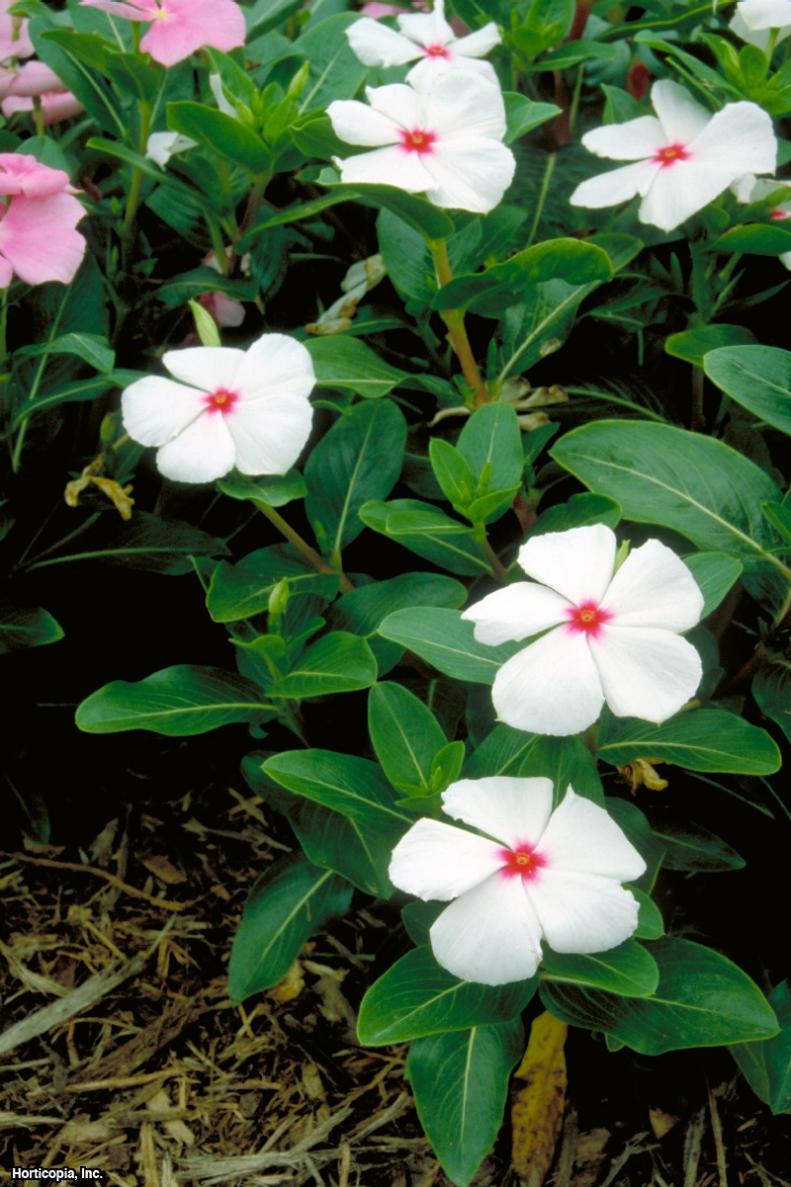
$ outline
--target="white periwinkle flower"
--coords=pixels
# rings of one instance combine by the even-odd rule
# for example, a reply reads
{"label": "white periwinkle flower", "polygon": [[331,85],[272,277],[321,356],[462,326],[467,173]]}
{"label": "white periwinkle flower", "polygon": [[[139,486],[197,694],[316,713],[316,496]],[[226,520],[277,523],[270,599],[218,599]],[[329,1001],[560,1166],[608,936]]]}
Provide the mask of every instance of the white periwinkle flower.
{"label": "white periwinkle flower", "polygon": [[146,158],[153,161],[162,168],[166,167],[171,157],[196,147],[196,142],[179,133],[167,131],[153,133],[149,136],[146,147]]}
{"label": "white periwinkle flower", "polygon": [[174,379],[150,375],[135,382],[122,393],[123,424],[130,437],[145,446],[158,446],[157,467],[167,478],[194,483],[214,481],[235,468],[246,475],[283,474],[296,462],[310,435],[313,410],[308,398],[316,382],[311,356],[302,344],[283,334],[264,334],[245,351],[222,347],[198,347],[166,352],[161,360]]}
{"label": "white periwinkle flower", "polygon": [[430,818],[417,821],[394,848],[388,875],[395,886],[424,900],[452,901],[430,928],[430,943],[437,962],[460,979],[497,985],[533,977],[542,958],[542,937],[556,953],[596,953],[614,948],[631,936],[637,927],[638,905],[633,895],[619,884],[642,876],[647,864],[605,810],[568,788],[565,798],[553,812],[553,783],[547,778],[519,778],[501,776],[454,782],[442,795],[445,813],[489,835],[485,837]]}
{"label": "white periwinkle flower", "polygon": [[480,77],[463,71],[450,71],[416,85],[396,84],[367,89],[368,105],[355,100],[333,100],[327,111],[337,136],[348,143],[374,149],[336,162],[344,183],[384,184],[415,193],[421,193],[438,206],[485,213],[497,207],[513,177],[516,164],[512,153],[502,142],[506,132],[505,108],[500,88]]}
{"label": "white periwinkle flower", "polygon": [[480,73],[496,83],[496,76],[491,64],[478,60],[502,40],[494,21],[466,36],[458,38],[445,18],[444,0],[436,0],[431,13],[399,15],[397,19],[399,32],[371,18],[364,18],[349,26],[345,33],[353,51],[364,64],[372,66],[392,67],[418,60],[407,76],[410,82],[458,65]]}
{"label": "white periwinkle flower", "polygon": [[737,6],[729,26],[739,37],[765,51],[769,49],[771,44],[777,45],[791,35],[791,0],[743,0]]}
{"label": "white periwinkle flower", "polygon": [[495,591],[468,608],[461,617],[473,622],[475,638],[488,646],[540,636],[505,662],[495,677],[492,693],[498,719],[515,728],[540,734],[569,735],[582,731],[596,721],[605,702],[616,716],[633,716],[658,724],[681,709],[696,692],[703,670],[697,650],[678,634],[698,624],[705,600],[689,569],[668,547],[653,539],[634,550],[615,571],[616,537],[611,529],[601,524],[533,537],[519,550],[518,563],[534,582],[517,582]]}
{"label": "white periwinkle flower", "polygon": [[581,138],[585,147],[598,156],[633,162],[623,167],[593,177],[578,186],[569,200],[574,205],[592,208],[608,207],[641,195],[639,220],[670,232],[721,194],[732,182],[745,173],[773,173],[776,164],[777,143],[769,115],[754,103],[743,101],[729,104],[713,116],[675,82],[664,80],[653,85],[650,97],[656,114],[594,129]]}

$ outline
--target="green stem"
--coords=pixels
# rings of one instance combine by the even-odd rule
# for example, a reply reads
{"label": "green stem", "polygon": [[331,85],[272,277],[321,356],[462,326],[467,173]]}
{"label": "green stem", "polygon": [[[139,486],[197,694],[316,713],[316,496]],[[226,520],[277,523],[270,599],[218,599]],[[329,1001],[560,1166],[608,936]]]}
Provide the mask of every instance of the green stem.
{"label": "green stem", "polygon": [[40,96],[33,96],[33,115],[36,135],[40,137],[46,135],[42,104]]}
{"label": "green stem", "polygon": [[[138,167],[134,165],[132,173],[123,222],[123,237],[125,241],[131,237],[134,226],[141,195],[144,174]],[[140,125],[138,143],[138,151],[141,156],[145,155],[151,127],[151,111],[147,102],[141,101],[139,105],[139,117]]]}
{"label": "green stem", "polygon": [[485,526],[482,526],[478,539],[484,553],[496,576],[501,583],[507,583],[507,570],[500,560],[497,554],[493,548],[488,538]]}
{"label": "green stem", "polygon": [[[18,472],[30,417],[27,417],[22,421],[12,454],[11,463],[13,473]],[[47,366],[49,355],[45,352],[41,357],[28,396],[28,403],[36,399]],[[50,328],[47,345],[51,344],[57,336],[60,324],[71,290],[68,286],[64,288],[64,294]]]}
{"label": "green stem", "polygon": [[[441,311],[441,315],[448,329],[450,341],[461,367],[465,379],[473,394],[473,408],[489,401],[489,395],[474,356],[466,330],[464,311],[455,309]],[[446,239],[428,240],[434,263],[437,281],[440,287],[446,286],[453,278]]]}
{"label": "green stem", "polygon": [[339,577],[342,592],[347,593],[353,590],[354,586],[345,574],[332,567],[273,507],[261,500],[255,499],[254,504],[282,535],[287,540],[292,544],[317,572]]}

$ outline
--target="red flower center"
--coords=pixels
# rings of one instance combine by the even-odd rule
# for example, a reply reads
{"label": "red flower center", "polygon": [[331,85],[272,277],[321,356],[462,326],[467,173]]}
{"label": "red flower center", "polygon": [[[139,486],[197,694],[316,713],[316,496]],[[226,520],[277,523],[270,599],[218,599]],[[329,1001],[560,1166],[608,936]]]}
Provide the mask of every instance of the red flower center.
{"label": "red flower center", "polygon": [[220,387],[205,397],[205,402],[209,412],[227,415],[233,408],[238,399],[238,393],[229,390],[223,387]]}
{"label": "red flower center", "polygon": [[781,221],[791,218],[791,213],[781,208],[772,209],[770,216],[772,220]]}
{"label": "red flower center", "polygon": [[432,58],[449,59],[449,54],[446,46],[440,43],[436,43],[425,47],[425,55]]}
{"label": "red flower center", "polygon": [[581,632],[596,637],[600,634],[602,626],[612,618],[612,614],[593,601],[589,600],[567,610],[568,625],[570,630],[575,633]]}
{"label": "red flower center", "polygon": [[431,131],[421,129],[405,130],[401,129],[400,134],[403,148],[408,152],[415,152],[420,155],[432,152],[432,147],[437,138],[435,133]]}
{"label": "red flower center", "polygon": [[504,848],[498,852],[503,861],[500,871],[501,876],[507,878],[520,877],[524,880],[532,880],[546,863],[545,859],[529,845],[525,843],[520,843],[514,849]]}
{"label": "red flower center", "polygon": [[675,143],[659,149],[653,158],[654,162],[660,164],[663,169],[671,166],[681,160],[688,160],[689,154],[685,146],[679,143]]}

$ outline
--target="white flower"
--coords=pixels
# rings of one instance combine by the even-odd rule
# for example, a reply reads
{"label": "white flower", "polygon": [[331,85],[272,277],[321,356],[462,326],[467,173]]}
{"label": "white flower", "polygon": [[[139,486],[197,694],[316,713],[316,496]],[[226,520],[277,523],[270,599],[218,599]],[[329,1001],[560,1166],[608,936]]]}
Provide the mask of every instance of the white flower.
{"label": "white flower", "polygon": [[678,634],[698,623],[704,603],[699,587],[682,561],[660,541],[650,540],[632,552],[614,574],[617,541],[611,529],[601,524],[533,537],[519,550],[518,563],[535,582],[517,582],[488,595],[467,609],[461,617],[474,623],[475,639],[489,646],[541,636],[511,658],[497,672],[492,693],[498,719],[515,728],[540,734],[567,735],[582,731],[596,721],[605,702],[616,716],[633,716],[658,724],[673,715],[694,695],[703,673],[698,651]]}
{"label": "white flower", "polygon": [[753,102],[730,103],[713,116],[676,83],[664,80],[653,85],[650,97],[657,117],[645,116],[620,124],[601,127],[582,136],[583,145],[596,155],[635,163],[596,176],[580,184],[571,196],[571,204],[591,208],[607,207],[641,195],[639,221],[671,231],[718,196],[737,178],[746,173],[774,172],[777,146],[770,116]]}
{"label": "white flower", "polygon": [[187,151],[192,148],[196,147],[196,142],[187,137],[175,132],[164,131],[151,134],[148,139],[146,149],[146,158],[153,161],[162,168],[165,168],[171,156]]}
{"label": "white flower", "polygon": [[506,131],[505,109],[499,88],[484,79],[463,71],[450,71],[415,86],[396,84],[366,90],[369,105],[353,100],[335,100],[327,108],[335,133],[349,144],[371,147],[375,150],[337,161],[343,183],[388,184],[412,193],[421,193],[438,206],[485,213],[497,206],[514,175],[515,160],[509,149],[501,143]]}
{"label": "white flower", "polygon": [[310,355],[302,344],[283,334],[264,334],[245,351],[222,347],[199,347],[167,352],[161,361],[177,381],[152,375],[134,382],[122,395],[123,424],[130,437],[145,446],[159,446],[156,465],[165,476],[182,482],[208,482],[227,474],[233,467],[248,475],[283,474],[296,462],[311,432],[312,408],[308,398],[316,380]]}
{"label": "white flower", "polygon": [[445,18],[443,0],[436,0],[431,13],[398,15],[397,21],[399,32],[375,20],[364,18],[347,27],[346,35],[353,52],[365,65],[388,67],[401,65],[420,59],[407,75],[408,81],[415,81],[455,66],[479,72],[496,84],[496,74],[489,63],[478,60],[502,40],[494,21],[467,36],[457,37]]}
{"label": "white flower", "polygon": [[772,43],[772,31],[777,30],[773,45],[777,45],[791,35],[791,0],[743,0],[737,6],[729,26],[739,37],[763,50],[767,51]]}
{"label": "white flower", "polygon": [[619,883],[639,878],[647,864],[606,811],[568,788],[564,801],[553,811],[553,784],[548,778],[517,778],[501,776],[454,782],[441,796],[446,814],[488,834],[487,838],[429,818],[416,822],[394,848],[388,876],[396,887],[426,900],[454,901],[442,911],[430,929],[431,948],[438,963],[461,979],[495,986],[532,977],[542,959],[541,938],[557,953],[594,953],[608,950],[624,942],[637,929],[638,903]]}

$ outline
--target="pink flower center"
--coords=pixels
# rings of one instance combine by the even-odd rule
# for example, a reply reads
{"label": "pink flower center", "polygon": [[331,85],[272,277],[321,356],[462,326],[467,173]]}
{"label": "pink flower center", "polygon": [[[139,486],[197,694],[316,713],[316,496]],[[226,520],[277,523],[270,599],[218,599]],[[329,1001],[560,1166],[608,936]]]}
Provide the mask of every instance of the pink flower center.
{"label": "pink flower center", "polygon": [[688,160],[689,154],[685,146],[679,143],[675,143],[661,148],[656,153],[653,159],[654,162],[660,164],[662,168],[667,168],[682,160]]}
{"label": "pink flower center", "polygon": [[164,6],[158,6],[151,14],[151,19],[154,21],[164,22],[172,19],[174,14]]}
{"label": "pink flower center", "polygon": [[777,208],[772,210],[770,215],[771,219],[778,221],[788,220],[791,216],[791,213],[781,208]]}
{"label": "pink flower center", "polygon": [[436,133],[427,130],[419,129],[407,130],[401,129],[400,133],[403,149],[408,152],[415,152],[421,155],[429,153],[433,151],[433,145],[437,138]]}
{"label": "pink flower center", "polygon": [[446,46],[440,43],[436,43],[425,47],[425,54],[427,57],[439,59],[449,59],[450,56]]}
{"label": "pink flower center", "polygon": [[525,881],[534,879],[539,871],[546,863],[546,859],[526,843],[520,843],[514,849],[504,848],[499,851],[499,855],[503,862],[500,871],[501,876],[508,879],[515,877],[520,877]]}
{"label": "pink flower center", "polygon": [[229,390],[223,387],[220,387],[205,397],[205,402],[210,413],[219,413],[226,415],[231,412],[238,399],[238,393]]}
{"label": "pink flower center", "polygon": [[595,638],[600,634],[602,626],[612,618],[612,614],[593,601],[588,600],[566,611],[569,629],[574,633],[582,632]]}

